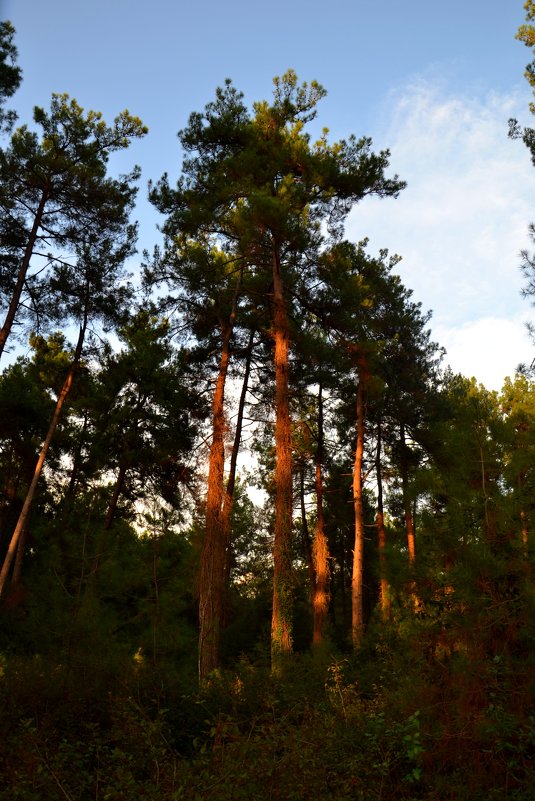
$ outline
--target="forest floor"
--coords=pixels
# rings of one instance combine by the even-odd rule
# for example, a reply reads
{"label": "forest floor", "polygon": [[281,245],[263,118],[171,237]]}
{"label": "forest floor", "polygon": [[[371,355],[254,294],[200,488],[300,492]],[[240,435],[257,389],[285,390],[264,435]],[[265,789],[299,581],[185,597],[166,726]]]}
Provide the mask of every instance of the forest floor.
{"label": "forest floor", "polygon": [[2,659],[0,680],[0,801],[238,801],[245,798],[254,801],[397,801],[423,799],[430,801],[531,801],[535,796],[535,718],[532,698],[522,689],[522,676],[512,677],[501,660],[474,660],[470,654],[426,653],[422,647],[409,653],[397,642],[381,639],[355,657],[330,653],[293,656],[284,675],[272,676],[267,667],[243,659],[233,670],[223,671],[199,690],[193,673],[147,664],[141,655],[122,664],[104,652],[69,653],[67,662],[33,654]]}

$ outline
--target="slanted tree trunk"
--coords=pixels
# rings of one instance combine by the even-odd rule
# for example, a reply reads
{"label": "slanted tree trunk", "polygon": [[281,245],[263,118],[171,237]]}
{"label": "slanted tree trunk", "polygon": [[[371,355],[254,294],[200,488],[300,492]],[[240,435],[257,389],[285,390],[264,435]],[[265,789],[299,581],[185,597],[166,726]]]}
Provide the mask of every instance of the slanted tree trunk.
{"label": "slanted tree trunk", "polygon": [[315,571],[315,581],[313,601],[313,646],[318,646],[324,641],[324,627],[330,601],[329,590],[330,577],[328,544],[325,529],[325,521],[323,505],[323,480],[322,471],[324,447],[323,416],[323,402],[322,387],[320,382],[318,397],[318,437],[315,458],[315,478],[316,510],[317,514],[315,535],[313,546],[313,556]]}
{"label": "slanted tree trunk", "polygon": [[0,359],[3,354],[6,342],[12,328],[20,302],[27,274],[45,207],[48,197],[46,190],[43,190],[41,196],[38,207],[35,214],[33,224],[21,263],[4,322],[0,331]]}
{"label": "slanted tree trunk", "polygon": [[380,603],[381,613],[384,620],[389,620],[391,611],[389,583],[386,574],[385,554],[386,542],[386,532],[384,522],[383,491],[381,454],[382,445],[381,428],[381,418],[378,422],[377,433],[376,466],[377,496],[377,518],[376,522],[377,528],[379,558],[380,580]]}
{"label": "slanted tree trunk", "polygon": [[62,408],[71,388],[74,376],[80,361],[87,323],[87,318],[80,328],[79,336],[73,360],[63,386],[57,400],[55,409],[34,472],[33,476],[27,491],[25,500],[16,525],[0,574],[0,599],[5,590],[10,569],[19,545],[19,541],[28,524],[29,517],[38,482],[45,462],[46,456],[59,420]]}
{"label": "slanted tree trunk", "polygon": [[273,327],[275,382],[275,439],[276,455],[275,478],[275,517],[273,554],[274,564],[271,644],[272,670],[276,672],[282,668],[285,657],[292,652],[292,575],[291,552],[292,526],[292,442],[289,403],[289,328],[281,274],[280,256],[277,243],[273,241],[272,260],[273,282]]}
{"label": "slanted tree trunk", "polygon": [[123,464],[120,466],[118,475],[115,484],[113,493],[107,511],[104,523],[104,529],[109,531],[115,516],[119,498],[123,489],[127,471],[127,466]]}
{"label": "slanted tree trunk", "polygon": [[203,680],[215,669],[219,666],[219,657],[221,630],[224,613],[224,592],[226,573],[226,556],[228,531],[224,530],[222,516],[224,497],[224,471],[225,455],[224,451],[225,423],[224,405],[226,380],[231,356],[231,339],[237,312],[238,297],[241,285],[242,272],[240,272],[229,320],[221,323],[222,345],[218,372],[212,404],[212,441],[210,450],[206,510],[206,518],[204,540],[201,554],[199,596],[199,642],[198,661],[199,679]]}
{"label": "slanted tree trunk", "polygon": [[245,367],[237,413],[235,434],[230,457],[229,472],[224,496],[221,520],[222,534],[226,549],[225,580],[224,584],[225,596],[225,620],[227,620],[228,594],[232,558],[230,537],[231,533],[231,520],[238,458],[241,440],[246,399],[249,385],[253,349],[254,345],[255,330],[251,329],[245,355]]}
{"label": "slanted tree trunk", "polygon": [[364,634],[363,583],[364,539],[364,518],[362,472],[364,445],[364,421],[365,409],[363,381],[361,377],[358,384],[356,409],[357,423],[357,435],[353,471],[353,495],[355,535],[351,589],[352,607],[352,643],[355,650],[361,646]]}
{"label": "slanted tree trunk", "polygon": [[28,530],[28,526],[26,526],[21,533],[18,543],[12,575],[11,584],[12,588],[21,583],[22,570],[24,559]]}

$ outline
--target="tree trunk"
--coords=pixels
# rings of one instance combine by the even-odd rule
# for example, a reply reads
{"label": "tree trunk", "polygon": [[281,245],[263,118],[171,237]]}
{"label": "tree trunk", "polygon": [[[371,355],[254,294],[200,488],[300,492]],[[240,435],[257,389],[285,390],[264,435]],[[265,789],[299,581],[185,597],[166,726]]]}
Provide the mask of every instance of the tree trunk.
{"label": "tree trunk", "polygon": [[232,554],[230,541],[231,521],[238,457],[241,440],[246,399],[248,390],[255,333],[255,329],[251,329],[245,356],[245,367],[237,414],[235,433],[230,459],[229,472],[223,503],[222,518],[221,522],[224,540],[226,544],[225,591],[229,587]]}
{"label": "tree trunk", "polygon": [[199,679],[205,679],[211,671],[219,666],[219,653],[220,633],[223,611],[223,588],[225,572],[225,545],[222,534],[221,516],[223,495],[224,463],[224,441],[225,425],[224,408],[225,386],[230,356],[230,329],[227,325],[224,331],[222,349],[217,380],[212,405],[212,441],[210,449],[205,532],[201,556],[199,598]]}
{"label": "tree trunk", "polygon": [[120,465],[119,471],[112,496],[107,511],[104,523],[104,529],[109,530],[114,519],[117,508],[118,501],[124,486],[127,469],[127,465]]}
{"label": "tree trunk", "polygon": [[364,632],[363,583],[364,535],[364,521],[362,471],[364,444],[364,418],[365,410],[363,382],[360,378],[357,390],[357,438],[355,452],[353,474],[353,495],[355,535],[351,589],[352,607],[352,643],[355,650],[359,648],[362,643]]}
{"label": "tree trunk", "polygon": [[324,641],[324,627],[330,601],[329,590],[330,577],[328,544],[325,529],[325,522],[323,504],[323,480],[322,471],[324,444],[323,429],[323,404],[322,387],[320,383],[318,395],[318,438],[316,451],[315,480],[316,506],[317,514],[316,527],[313,548],[313,555],[316,581],[315,582],[313,604],[313,646],[318,646]]}
{"label": "tree trunk", "polygon": [[282,669],[285,658],[292,652],[292,580],[291,557],[292,519],[292,443],[289,404],[289,328],[281,275],[280,257],[277,244],[273,242],[272,258],[274,297],[273,337],[274,342],[275,394],[275,437],[276,455],[275,478],[275,518],[273,556],[274,564],[271,642],[272,670],[276,672]]}
{"label": "tree trunk", "polygon": [[48,198],[45,190],[43,190],[39,204],[35,214],[34,221],[20,266],[16,282],[2,328],[0,330],[0,359],[3,354],[6,342],[12,328],[20,302],[37,235],[41,222],[45,206]]}
{"label": "tree trunk", "polygon": [[240,272],[229,319],[226,323],[221,322],[222,346],[218,374],[212,404],[212,441],[210,450],[206,510],[206,518],[204,540],[201,554],[199,596],[199,642],[198,661],[199,679],[203,680],[215,669],[219,666],[220,636],[224,613],[224,594],[226,571],[227,532],[223,528],[222,511],[224,500],[224,471],[225,455],[224,451],[225,421],[224,406],[226,381],[231,354],[230,343],[236,317],[238,297],[241,284],[242,272]]}
{"label": "tree trunk", "polygon": [[73,360],[66,379],[57,400],[56,405],[45,440],[41,449],[31,482],[27,491],[26,497],[7,552],[0,574],[0,599],[4,592],[10,568],[18,547],[19,540],[27,525],[32,504],[40,476],[45,462],[46,456],[59,420],[62,408],[71,388],[73,379],[80,360],[86,329],[86,320],[80,328],[79,336]]}
{"label": "tree trunk", "polygon": [[313,557],[313,549],[311,544],[308,523],[306,515],[305,496],[305,465],[303,461],[299,469],[300,479],[300,500],[301,514],[302,532],[303,550],[309,576],[310,592],[310,599],[313,610],[316,591],[316,574]]}
{"label": "tree trunk", "polygon": [[383,493],[381,456],[382,443],[381,432],[381,420],[379,418],[377,432],[376,469],[377,493],[377,528],[379,559],[380,579],[380,601],[381,613],[384,620],[389,620],[391,612],[390,595],[389,583],[386,577],[385,562],[386,534],[384,522]]}
{"label": "tree trunk", "polygon": [[349,622],[349,607],[346,589],[346,567],[347,563],[346,554],[346,549],[343,532],[338,531],[339,559],[339,575],[338,588],[340,593],[342,612],[342,619],[345,630],[346,626],[346,623]]}
{"label": "tree trunk", "polygon": [[416,556],[415,545],[415,529],[409,494],[409,484],[408,467],[406,453],[405,429],[403,424],[401,424],[400,431],[401,453],[401,466],[402,492],[406,531],[409,560],[410,566],[414,565]]}
{"label": "tree trunk", "polygon": [[522,542],[525,555],[529,555],[529,535],[526,512],[521,508],[520,513],[520,517],[522,532]]}
{"label": "tree trunk", "polygon": [[21,583],[22,570],[24,559],[28,530],[28,526],[26,526],[21,533],[18,543],[13,570],[11,585],[13,587]]}

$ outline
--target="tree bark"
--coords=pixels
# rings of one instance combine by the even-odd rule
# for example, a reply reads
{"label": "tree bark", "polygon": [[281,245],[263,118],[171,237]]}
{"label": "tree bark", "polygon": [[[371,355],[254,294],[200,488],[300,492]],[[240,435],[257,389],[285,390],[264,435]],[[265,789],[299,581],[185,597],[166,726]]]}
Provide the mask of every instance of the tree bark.
{"label": "tree bark", "polygon": [[224,495],[222,515],[222,527],[223,535],[226,546],[225,589],[227,590],[229,585],[231,565],[231,545],[230,541],[231,521],[237,466],[243,423],[246,399],[248,390],[255,333],[253,327],[250,332],[249,339],[245,355],[245,367],[237,414],[235,434],[231,452],[229,467],[229,473]]}
{"label": "tree bark", "polygon": [[224,613],[224,593],[226,570],[227,533],[223,528],[222,511],[224,499],[224,471],[225,455],[224,451],[225,421],[224,406],[226,381],[231,355],[230,343],[236,317],[238,297],[241,285],[242,272],[240,271],[229,320],[221,323],[222,335],[222,346],[218,374],[212,404],[212,441],[210,450],[206,510],[205,535],[201,554],[199,596],[199,640],[198,663],[199,679],[204,680],[221,663],[219,658],[221,630]]}
{"label": "tree bark", "polygon": [[364,444],[364,421],[365,407],[363,382],[361,378],[358,383],[356,408],[357,424],[357,438],[355,450],[353,473],[353,494],[355,534],[351,590],[352,606],[352,643],[355,650],[361,646],[364,634],[363,585],[364,535],[364,521],[362,471]]}
{"label": "tree bark", "polygon": [[21,533],[18,543],[17,548],[13,570],[11,585],[12,588],[21,583],[22,570],[24,559],[28,531],[28,527],[26,526]]}
{"label": "tree bark", "polygon": [[205,679],[211,671],[219,666],[219,653],[220,631],[223,612],[223,586],[225,570],[225,545],[222,534],[221,515],[223,492],[224,464],[224,441],[225,425],[224,408],[225,386],[230,356],[230,329],[228,325],[223,332],[223,342],[218,374],[212,405],[212,441],[210,449],[205,532],[201,558],[199,597],[199,679]]}
{"label": "tree bark", "polygon": [[330,599],[329,590],[330,577],[328,544],[325,529],[325,519],[323,505],[323,478],[322,473],[324,446],[323,396],[321,382],[318,394],[318,436],[315,460],[315,485],[317,518],[313,549],[313,556],[315,571],[315,580],[313,603],[313,646],[318,646],[324,641],[324,627],[327,616]]}
{"label": "tree bark", "polygon": [[384,620],[389,620],[391,612],[390,593],[389,583],[386,574],[385,552],[386,544],[386,532],[384,522],[383,491],[381,455],[382,446],[381,427],[381,420],[379,417],[377,432],[376,469],[377,493],[377,518],[376,522],[377,528],[379,559],[380,581],[380,603],[381,613]]}
{"label": "tree bark", "polygon": [[282,668],[285,658],[292,652],[292,581],[291,548],[292,526],[292,443],[289,401],[289,328],[281,274],[280,256],[277,243],[273,241],[272,260],[274,299],[274,312],[273,327],[275,382],[275,437],[276,455],[275,478],[275,518],[273,556],[274,564],[271,642],[272,671],[277,672]]}
{"label": "tree bark", "polygon": [[9,305],[4,322],[0,331],[0,359],[4,351],[5,346],[13,325],[20,302],[32,254],[46,203],[48,199],[47,192],[43,189],[39,204],[35,214],[34,221],[20,266],[16,282]]}
{"label": "tree bark", "polygon": [[26,497],[7,552],[0,574],[0,599],[4,593],[10,568],[18,548],[19,540],[27,525],[38,482],[45,462],[46,456],[59,420],[62,408],[71,388],[74,376],[79,364],[86,330],[87,320],[80,328],[79,336],[73,360],[61,391],[58,397],[55,408],[44,443],[41,449],[31,482],[27,491]]}

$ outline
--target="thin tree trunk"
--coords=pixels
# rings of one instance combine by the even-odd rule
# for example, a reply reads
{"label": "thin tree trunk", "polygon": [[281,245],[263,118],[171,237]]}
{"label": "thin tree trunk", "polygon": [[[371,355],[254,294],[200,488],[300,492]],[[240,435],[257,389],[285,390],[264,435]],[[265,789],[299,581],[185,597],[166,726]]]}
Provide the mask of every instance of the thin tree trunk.
{"label": "thin tree trunk", "polygon": [[400,431],[401,453],[401,469],[402,491],[406,531],[409,560],[410,566],[414,565],[416,557],[415,540],[415,530],[413,512],[412,514],[409,492],[409,486],[408,469],[406,453],[405,428],[403,424],[401,424]]}
{"label": "thin tree trunk", "polygon": [[386,545],[386,532],[384,522],[383,493],[381,453],[382,446],[381,427],[381,419],[378,419],[376,461],[377,501],[377,528],[379,559],[380,579],[380,601],[381,613],[384,620],[389,620],[391,612],[390,595],[389,583],[386,577],[385,551]]}
{"label": "thin tree trunk", "polygon": [[275,478],[275,518],[273,556],[274,564],[271,642],[272,670],[277,673],[282,668],[285,658],[292,650],[292,586],[291,551],[292,523],[292,443],[289,404],[289,328],[281,274],[280,258],[277,243],[273,242],[272,259],[274,299],[273,337],[274,341],[275,395],[275,437],[276,455]]}
{"label": "thin tree trunk", "polygon": [[339,537],[338,536],[340,551],[339,572],[340,578],[338,585],[340,591],[342,611],[342,620],[345,628],[346,624],[349,620],[349,615],[348,602],[346,588],[346,566],[347,562],[346,557],[346,551],[343,532],[338,531]]}
{"label": "thin tree trunk", "polygon": [[314,602],[316,591],[316,574],[313,557],[313,552],[306,513],[305,498],[305,464],[303,462],[299,469],[300,479],[300,500],[303,546],[304,554],[309,576],[310,592],[310,597],[312,608],[314,610]]}
{"label": "thin tree trunk", "polygon": [[3,354],[6,342],[12,328],[20,302],[32,254],[46,203],[48,199],[46,191],[43,190],[39,204],[35,214],[34,221],[20,266],[16,282],[9,305],[4,322],[0,331],[0,359]]}
{"label": "thin tree trunk", "polygon": [[109,530],[114,519],[117,508],[118,501],[124,486],[127,469],[127,465],[121,465],[119,471],[112,496],[107,511],[104,523],[104,529]]}
{"label": "thin tree trunk", "polygon": [[238,459],[241,440],[246,399],[248,390],[255,333],[255,329],[251,329],[248,343],[245,353],[245,367],[237,414],[235,433],[230,458],[229,473],[225,489],[221,519],[222,538],[225,544],[225,575],[223,587],[223,616],[222,623],[225,628],[230,618],[229,597],[230,576],[232,565],[231,523]]}
{"label": "thin tree trunk", "polygon": [[237,305],[242,276],[240,271],[228,322],[222,324],[222,346],[218,374],[212,404],[212,441],[210,450],[206,510],[205,535],[201,554],[199,596],[199,644],[198,661],[199,679],[204,680],[219,664],[221,628],[224,614],[224,590],[226,571],[226,535],[222,526],[222,511],[224,495],[224,469],[225,455],[224,451],[225,419],[224,411],[225,387],[231,353],[230,343],[237,312]]}
{"label": "thin tree trunk", "polygon": [[523,551],[526,558],[529,554],[529,538],[528,517],[525,510],[523,500],[525,480],[525,473],[521,472],[518,476],[518,495],[520,502],[519,516],[521,527],[521,538]]}
{"label": "thin tree trunk", "polygon": [[28,526],[25,526],[22,532],[18,542],[13,571],[11,585],[13,587],[21,583],[22,570],[24,559],[28,530]]}
{"label": "thin tree trunk", "polygon": [[80,466],[84,439],[87,431],[88,423],[88,413],[86,409],[84,416],[83,426],[80,435],[79,443],[74,454],[73,463],[68,487],[65,496],[65,500],[70,503],[74,499]]}
{"label": "thin tree trunk", "polygon": [[526,512],[522,508],[520,511],[520,518],[522,530],[522,541],[524,552],[527,556],[529,552],[529,535]]}
{"label": "thin tree trunk", "polygon": [[362,483],[362,471],[364,444],[364,417],[365,411],[363,382],[360,378],[357,390],[357,439],[356,443],[353,473],[353,495],[355,535],[351,590],[352,606],[352,643],[355,650],[359,648],[362,643],[364,632],[363,590],[364,530],[363,490]]}
{"label": "thin tree trunk", "polygon": [[409,587],[410,595],[414,611],[419,612],[423,611],[424,607],[423,603],[418,594],[416,581],[414,577],[414,569],[416,560],[415,531],[416,500],[414,503],[414,513],[411,507],[409,488],[409,478],[407,452],[404,423],[400,427],[401,457],[401,468],[402,492],[407,540],[407,544],[409,560],[409,568],[411,577]]}
{"label": "thin tree trunk", "polygon": [[45,440],[41,449],[31,482],[27,491],[26,497],[7,552],[0,574],[0,599],[6,587],[9,571],[18,547],[19,540],[28,523],[29,515],[39,479],[45,462],[46,456],[59,420],[62,408],[71,388],[73,379],[80,360],[85,334],[87,319],[80,328],[79,336],[73,360],[66,379],[57,400],[56,405]]}
{"label": "thin tree trunk", "polygon": [[245,407],[249,383],[254,342],[255,330],[251,329],[245,355],[246,360],[237,414],[235,434],[230,457],[229,472],[223,503],[222,518],[221,522],[223,535],[226,546],[225,590],[228,589],[230,579],[231,561],[231,546],[230,542],[231,520],[238,458],[242,432]]}
{"label": "thin tree trunk", "polygon": [[316,509],[317,513],[316,526],[313,548],[313,556],[316,580],[314,589],[313,606],[313,646],[318,646],[324,641],[324,627],[330,601],[329,590],[330,577],[328,544],[325,529],[325,521],[323,505],[323,481],[322,470],[324,447],[324,433],[322,384],[320,383],[318,395],[318,436],[316,452],[315,477]]}

